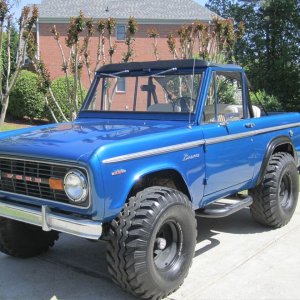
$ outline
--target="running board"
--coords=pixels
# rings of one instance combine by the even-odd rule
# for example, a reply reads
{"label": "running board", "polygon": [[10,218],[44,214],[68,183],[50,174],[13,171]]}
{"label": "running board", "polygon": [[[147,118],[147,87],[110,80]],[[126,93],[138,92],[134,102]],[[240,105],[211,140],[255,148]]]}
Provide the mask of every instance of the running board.
{"label": "running board", "polygon": [[[230,200],[237,200],[239,201],[233,204],[229,203],[225,203],[215,202],[209,205],[203,209],[197,210],[196,211],[196,217],[211,218],[221,218],[226,217],[245,208],[249,206],[253,203],[253,199],[251,196],[245,195],[239,195],[239,198],[234,198]],[[230,199],[223,199],[227,201]]]}

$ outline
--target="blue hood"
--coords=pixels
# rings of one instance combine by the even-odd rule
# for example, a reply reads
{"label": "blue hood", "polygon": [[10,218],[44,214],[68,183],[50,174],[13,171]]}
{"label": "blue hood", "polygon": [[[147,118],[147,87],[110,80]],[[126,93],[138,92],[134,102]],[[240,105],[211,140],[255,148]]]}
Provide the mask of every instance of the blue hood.
{"label": "blue hood", "polygon": [[81,119],[72,123],[65,123],[28,128],[9,132],[0,133],[0,154],[22,156],[49,159],[55,159],[67,161],[87,160],[91,155],[101,147],[107,144],[151,134],[160,133],[184,126],[181,122],[166,122],[134,120],[83,120]]}

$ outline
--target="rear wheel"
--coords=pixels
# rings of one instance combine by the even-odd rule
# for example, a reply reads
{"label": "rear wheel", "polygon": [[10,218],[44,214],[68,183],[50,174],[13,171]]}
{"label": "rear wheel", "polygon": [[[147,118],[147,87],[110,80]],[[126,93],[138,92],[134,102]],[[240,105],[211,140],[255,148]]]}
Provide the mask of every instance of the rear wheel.
{"label": "rear wheel", "polygon": [[188,273],[194,254],[196,239],[196,222],[194,213],[189,200],[185,195],[178,191],[173,189],[160,187],[150,187],[138,193],[135,197],[131,197],[122,212],[117,219],[112,222],[110,234],[110,239],[107,253],[108,267],[114,281],[123,288],[136,296],[147,299],[162,299],[180,287]]}
{"label": "rear wheel", "polygon": [[59,238],[58,232],[54,231],[47,232],[43,231],[40,227],[4,218],[0,218],[0,251],[8,255],[15,257],[26,258],[35,256],[47,251],[51,247],[53,246],[55,242]]}
{"label": "rear wheel", "polygon": [[271,158],[266,170],[266,173],[262,182],[259,186],[249,192],[254,197],[254,201],[251,207],[251,212],[254,219],[261,224],[277,228],[284,226],[289,222],[293,215],[297,205],[299,188],[299,177],[296,164],[294,158],[288,153],[280,152],[274,154]]}

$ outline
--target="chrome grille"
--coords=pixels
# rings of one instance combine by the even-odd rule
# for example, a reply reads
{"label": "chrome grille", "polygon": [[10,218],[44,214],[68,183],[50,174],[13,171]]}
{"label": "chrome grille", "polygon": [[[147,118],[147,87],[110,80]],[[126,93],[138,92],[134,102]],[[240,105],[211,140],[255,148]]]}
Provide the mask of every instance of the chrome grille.
{"label": "chrome grille", "polygon": [[29,196],[65,203],[70,203],[69,199],[64,191],[51,189],[49,183],[49,178],[57,178],[64,179],[64,177],[71,168],[71,167],[32,161],[3,158],[0,158],[0,190],[12,193]]}

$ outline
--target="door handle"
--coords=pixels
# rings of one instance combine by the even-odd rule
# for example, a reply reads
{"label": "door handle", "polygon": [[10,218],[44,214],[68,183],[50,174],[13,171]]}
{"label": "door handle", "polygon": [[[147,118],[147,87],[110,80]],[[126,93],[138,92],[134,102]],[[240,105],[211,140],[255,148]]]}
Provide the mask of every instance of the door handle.
{"label": "door handle", "polygon": [[224,121],[223,122],[219,122],[219,125],[223,127],[227,127],[229,123],[230,122]]}
{"label": "door handle", "polygon": [[255,126],[255,124],[253,123],[247,123],[243,125],[247,128],[254,128]]}

